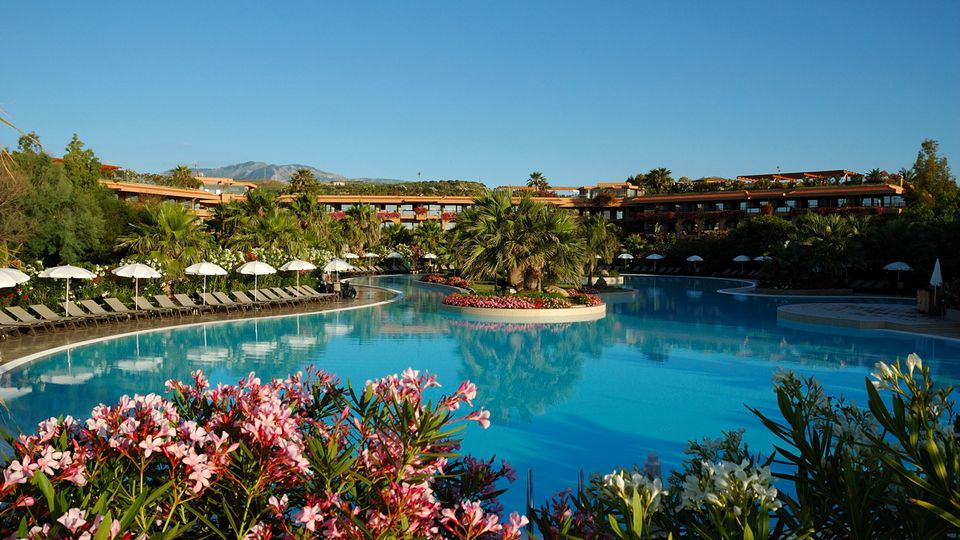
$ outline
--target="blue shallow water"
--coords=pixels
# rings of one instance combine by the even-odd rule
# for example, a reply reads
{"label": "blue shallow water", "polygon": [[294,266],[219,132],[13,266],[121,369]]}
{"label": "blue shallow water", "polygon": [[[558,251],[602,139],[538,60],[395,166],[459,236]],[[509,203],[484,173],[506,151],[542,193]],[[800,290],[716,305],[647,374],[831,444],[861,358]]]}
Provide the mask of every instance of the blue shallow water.
{"label": "blue shallow water", "polygon": [[603,471],[644,461],[651,450],[660,455],[665,471],[679,463],[687,440],[745,426],[752,450],[770,451],[772,440],[744,404],[775,414],[771,378],[778,370],[788,369],[816,376],[830,392],[864,403],[864,379],[877,361],[890,362],[917,351],[942,383],[960,383],[960,343],[886,332],[858,332],[827,328],[779,326],[775,311],[777,304],[812,301],[724,295],[715,290],[738,284],[719,280],[644,277],[628,278],[628,286],[639,289],[636,302],[611,306],[606,318],[597,322],[550,325],[491,324],[466,321],[437,311],[443,293],[415,285],[406,277],[376,279],[376,284],[405,291],[404,299],[387,305],[343,312],[235,322],[168,330],[115,339],[57,354],[0,375],[0,396],[9,408],[2,423],[9,428],[32,430],[38,421],[65,413],[82,417],[100,402],[114,403],[121,394],[161,392],[169,378],[188,379],[191,371],[202,368],[213,382],[234,382],[254,370],[262,377],[281,377],[312,364],[358,384],[411,367],[436,373],[448,391],[467,378],[479,387],[478,404],[491,410],[494,424],[487,431],[471,426],[466,432],[465,449],[479,456],[496,455],[513,463],[521,478],[504,497],[506,509],[523,509],[526,469],[534,469],[537,500],[576,483],[578,470]]}

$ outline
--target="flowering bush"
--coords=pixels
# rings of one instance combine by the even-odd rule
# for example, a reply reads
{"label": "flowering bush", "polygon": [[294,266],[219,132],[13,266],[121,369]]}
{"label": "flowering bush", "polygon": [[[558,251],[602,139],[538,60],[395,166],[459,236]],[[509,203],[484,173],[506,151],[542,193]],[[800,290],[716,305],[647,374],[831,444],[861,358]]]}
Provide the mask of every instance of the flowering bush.
{"label": "flowering bush", "polygon": [[460,441],[451,437],[454,422],[475,421],[487,428],[490,414],[482,409],[457,415],[457,411],[476,397],[476,387],[468,381],[433,405],[424,401],[424,393],[438,385],[435,377],[408,369],[404,373],[368,382],[361,394],[337,384],[329,374],[311,372],[263,384],[254,374],[234,385],[211,387],[201,372],[194,372],[192,384],[169,381],[170,400],[154,394],[122,398],[115,406],[98,405],[85,422],[68,417],[41,422],[36,433],[9,440],[14,452],[0,487],[0,533],[19,538],[119,538],[162,537],[307,538],[317,537],[518,538],[527,519],[515,513],[501,523],[493,482],[513,475],[507,466],[456,456]]}
{"label": "flowering bush", "polygon": [[456,212],[444,212],[441,214],[441,218],[443,221],[454,222],[456,221],[458,217],[458,213]]}
{"label": "flowering bush", "polygon": [[418,206],[414,207],[414,213],[418,216],[422,216],[427,214],[428,210],[426,207],[422,206]]}
{"label": "flowering bush", "polygon": [[453,294],[444,298],[443,303],[450,306],[502,309],[560,309],[569,308],[576,305],[594,306],[604,304],[599,297],[591,295],[578,295],[568,298],[546,295],[518,296],[514,295],[508,296]]}
{"label": "flowering bush", "polygon": [[401,216],[400,212],[394,211],[381,211],[377,213],[377,218],[382,221],[386,221],[390,220],[399,219]]}
{"label": "flowering bush", "polygon": [[441,284],[446,284],[447,280],[445,277],[439,274],[426,274],[421,277],[420,282],[432,283]]}
{"label": "flowering bush", "polygon": [[471,286],[471,282],[464,278],[457,276],[452,276],[446,279],[446,284],[448,285],[461,288],[468,288]]}

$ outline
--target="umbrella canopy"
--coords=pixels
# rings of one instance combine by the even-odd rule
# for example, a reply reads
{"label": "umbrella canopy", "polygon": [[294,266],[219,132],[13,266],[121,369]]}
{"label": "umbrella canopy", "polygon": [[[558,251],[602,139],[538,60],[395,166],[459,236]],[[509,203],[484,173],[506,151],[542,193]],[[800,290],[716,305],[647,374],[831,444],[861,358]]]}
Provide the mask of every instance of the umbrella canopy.
{"label": "umbrella canopy", "polygon": [[298,288],[299,286],[300,271],[308,271],[316,269],[316,267],[312,262],[296,259],[294,259],[286,263],[280,267],[280,271],[296,271],[297,273],[296,278]]}
{"label": "umbrella canopy", "polygon": [[385,258],[390,259],[396,259],[403,258],[403,255],[397,252],[393,251],[386,255]]}
{"label": "umbrella canopy", "polygon": [[774,259],[771,256],[761,255],[756,257],[752,260],[759,262],[764,262],[769,261]]}
{"label": "umbrella canopy", "polygon": [[150,266],[140,263],[132,263],[115,268],[112,273],[120,277],[131,278],[135,280],[135,296],[139,296],[138,285],[138,280],[142,278],[145,279],[154,279],[162,277],[160,273]]}
{"label": "umbrella canopy", "polygon": [[433,260],[438,258],[437,255],[436,255],[432,253],[428,253],[424,255],[423,254],[422,258],[425,259]]}
{"label": "umbrella canopy", "polygon": [[350,271],[355,269],[355,267],[343,260],[338,258],[334,258],[323,267],[323,272],[331,272]]}
{"label": "umbrella canopy", "polygon": [[355,270],[355,267],[343,260],[338,258],[334,258],[323,267],[323,272],[336,272],[336,278],[339,283],[339,271],[350,271]]}
{"label": "umbrella canopy", "polygon": [[19,283],[11,276],[4,273],[0,273],[0,288],[14,287]]}
{"label": "umbrella canopy", "polygon": [[617,256],[618,259],[626,260],[630,260],[635,259],[633,255],[629,253],[622,253]]}
{"label": "umbrella canopy", "polygon": [[0,268],[0,274],[5,275],[12,279],[16,284],[20,284],[30,280],[30,276],[21,271],[13,268]]}
{"label": "umbrella canopy", "polygon": [[354,253],[348,252],[342,255],[343,259],[356,259],[360,258],[359,255],[358,255]]}
{"label": "umbrella canopy", "polygon": [[91,279],[96,277],[94,273],[88,270],[70,265],[63,265],[65,266],[60,266],[49,268],[41,272],[38,276],[43,278],[64,279]]}
{"label": "umbrella canopy", "polygon": [[733,262],[739,262],[743,263],[745,262],[749,262],[753,260],[751,257],[744,255],[739,255],[734,258],[733,257]]}
{"label": "umbrella canopy", "polygon": [[934,287],[938,287],[942,285],[943,281],[941,272],[941,268],[939,258],[937,258],[935,264],[930,280],[930,285]]}
{"label": "umbrella canopy", "polygon": [[697,255],[692,255],[688,257],[687,257],[686,261],[691,262],[701,262],[705,259]]}
{"label": "umbrella canopy", "polygon": [[258,275],[266,275],[276,273],[276,269],[269,265],[260,261],[250,261],[240,266],[235,270],[239,273],[247,275],[254,275],[255,279],[255,289],[258,289]]}
{"label": "umbrella canopy", "polygon": [[204,261],[190,266],[185,269],[185,273],[191,275],[198,275],[203,276],[203,293],[202,297],[203,305],[206,305],[206,292],[207,276],[228,275],[228,271],[216,264]]}
{"label": "umbrella canopy", "polygon": [[376,253],[372,252],[368,252],[364,254],[365,259],[366,258],[376,258],[380,257],[380,255]]}
{"label": "umbrella canopy", "polygon": [[185,273],[191,275],[210,276],[227,275],[228,271],[216,264],[204,261],[190,266],[185,269]]}
{"label": "umbrella canopy", "polygon": [[883,267],[884,270],[891,271],[912,271],[913,269],[910,265],[906,263],[901,261],[897,261],[888,264]]}
{"label": "umbrella canopy", "polygon": [[665,256],[657,253],[653,253],[646,256],[645,259],[650,260],[661,260],[666,258]]}
{"label": "umbrella canopy", "polygon": [[316,269],[316,267],[312,262],[296,259],[294,259],[286,263],[279,268],[280,271],[308,271]]}
{"label": "umbrella canopy", "polygon": [[[91,279],[97,276],[88,270],[70,265],[64,265],[47,269],[40,273],[39,277],[55,279],[66,279],[65,298],[65,302],[69,302],[69,279]],[[69,318],[69,303],[65,305],[66,314]]]}

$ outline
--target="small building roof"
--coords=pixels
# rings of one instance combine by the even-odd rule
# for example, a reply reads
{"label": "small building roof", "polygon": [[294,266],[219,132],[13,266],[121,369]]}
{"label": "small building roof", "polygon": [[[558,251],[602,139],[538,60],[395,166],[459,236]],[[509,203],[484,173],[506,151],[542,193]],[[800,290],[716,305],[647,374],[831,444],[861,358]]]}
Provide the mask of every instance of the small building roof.
{"label": "small building roof", "polygon": [[792,180],[815,179],[837,178],[850,177],[863,177],[863,174],[843,169],[837,170],[805,171],[783,173],[781,172],[738,176],[737,179],[743,181],[754,181],[763,179],[774,180]]}

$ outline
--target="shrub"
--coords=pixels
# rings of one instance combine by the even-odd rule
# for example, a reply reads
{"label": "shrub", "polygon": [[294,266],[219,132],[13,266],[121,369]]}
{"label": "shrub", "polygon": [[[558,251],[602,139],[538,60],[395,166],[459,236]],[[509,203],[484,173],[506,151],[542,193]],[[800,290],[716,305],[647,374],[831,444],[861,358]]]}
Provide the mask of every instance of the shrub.
{"label": "shrub", "polygon": [[447,280],[443,275],[437,274],[426,274],[421,277],[420,281],[428,283],[446,284]]}
{"label": "shrub", "polygon": [[68,417],[41,422],[36,433],[9,440],[15,453],[5,469],[0,494],[0,533],[16,537],[55,538],[214,537],[250,538],[336,536],[356,537],[518,538],[526,519],[513,513],[507,523],[500,523],[494,482],[513,476],[508,467],[456,455],[460,441],[451,435],[464,420],[489,426],[489,413],[481,409],[458,415],[457,411],[476,397],[476,387],[467,381],[435,404],[425,402],[424,394],[437,384],[435,377],[407,369],[404,373],[368,382],[361,393],[340,385],[328,374],[310,372],[263,384],[254,374],[234,385],[211,388],[201,372],[195,372],[193,384],[169,381],[170,399],[155,395],[124,397],[114,406],[98,405],[85,422]]}
{"label": "shrub", "polygon": [[462,288],[468,288],[471,286],[471,282],[464,278],[457,276],[451,276],[446,280],[446,284],[452,286]]}

